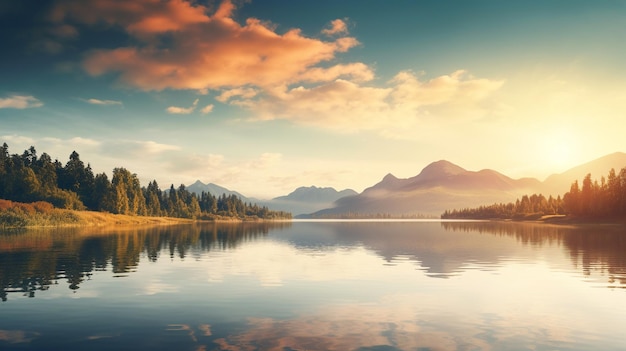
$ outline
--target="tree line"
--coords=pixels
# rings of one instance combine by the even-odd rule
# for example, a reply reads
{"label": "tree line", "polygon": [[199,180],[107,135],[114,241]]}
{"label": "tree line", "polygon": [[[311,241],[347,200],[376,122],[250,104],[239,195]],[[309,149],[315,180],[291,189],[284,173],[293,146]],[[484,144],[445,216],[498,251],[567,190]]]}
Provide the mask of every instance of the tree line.
{"label": "tree line", "polygon": [[520,219],[538,218],[545,215],[568,215],[574,217],[594,219],[626,217],[626,166],[618,174],[614,168],[610,170],[607,177],[601,177],[600,181],[591,179],[591,174],[587,174],[582,181],[582,187],[577,180],[571,184],[570,191],[554,199],[551,195],[547,198],[541,194],[525,195],[514,203],[500,203],[472,208],[447,210],[441,215],[442,219]]}
{"label": "tree line", "polygon": [[68,162],[64,165],[56,159],[54,160],[45,152],[38,156],[36,149],[32,146],[21,154],[9,154],[8,144],[4,143],[0,149],[0,199],[29,203],[40,201],[51,203],[54,207],[77,210],[103,211],[118,214],[153,216],[165,216],[198,219],[213,219],[218,217],[280,219],[291,218],[291,213],[270,210],[266,207],[244,202],[237,196],[224,194],[217,196],[204,191],[200,194],[190,193],[183,184],[176,188],[172,184],[168,190],[161,190],[155,179],[146,186],[142,187],[137,175],[122,167],[113,169],[111,181],[105,172],[95,175],[89,164],[85,165],[76,151],[70,154]]}

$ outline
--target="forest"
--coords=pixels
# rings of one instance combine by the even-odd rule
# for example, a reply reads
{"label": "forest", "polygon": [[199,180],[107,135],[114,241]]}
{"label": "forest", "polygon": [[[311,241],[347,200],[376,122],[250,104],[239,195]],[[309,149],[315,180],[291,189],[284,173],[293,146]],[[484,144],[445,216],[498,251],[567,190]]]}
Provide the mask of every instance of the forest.
{"label": "forest", "polygon": [[626,218],[626,166],[618,173],[612,168],[606,177],[601,177],[600,182],[593,180],[591,174],[587,174],[582,181],[581,187],[577,179],[571,186],[569,192],[554,199],[551,195],[547,198],[541,194],[525,195],[514,203],[500,203],[472,208],[448,210],[441,215],[441,219],[537,219],[547,215],[566,215],[570,217],[595,220],[599,219]]}
{"label": "forest", "polygon": [[141,186],[137,175],[122,167],[113,169],[111,181],[105,172],[94,174],[89,164],[85,165],[76,151],[72,152],[67,163],[63,165],[59,160],[54,160],[45,152],[39,156],[33,145],[21,154],[9,154],[8,144],[4,143],[0,149],[0,199],[24,203],[37,203],[40,208],[43,202],[62,209],[99,211],[117,214],[149,216],[163,216],[196,219],[236,218],[241,219],[290,219],[291,213],[270,210],[266,207],[244,202],[235,195],[218,195],[205,192],[200,194],[190,193],[183,184],[176,188],[173,184],[166,190],[161,190],[155,179],[146,186]]}

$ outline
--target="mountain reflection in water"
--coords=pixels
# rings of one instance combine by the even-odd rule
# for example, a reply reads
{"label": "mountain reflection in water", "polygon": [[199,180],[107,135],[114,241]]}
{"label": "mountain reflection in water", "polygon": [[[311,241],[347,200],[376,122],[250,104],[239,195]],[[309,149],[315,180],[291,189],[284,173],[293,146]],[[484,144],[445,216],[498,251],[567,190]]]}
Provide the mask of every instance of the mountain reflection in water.
{"label": "mountain reflection in water", "polygon": [[139,228],[97,228],[38,230],[0,234],[0,314],[0,349],[37,350],[242,350],[388,350],[626,350],[626,336],[622,331],[626,317],[626,232],[618,226],[555,226],[532,223],[415,221],[411,222],[294,222],[264,223],[217,223]]}
{"label": "mountain reflection in water", "polygon": [[[493,240],[490,236],[512,237],[524,245],[536,246],[549,245],[566,247],[574,265],[586,275],[600,274],[606,276],[610,287],[624,287],[626,283],[626,233],[621,226],[562,226],[531,223],[483,222],[440,222],[444,231],[486,234],[479,236],[445,236],[431,222],[431,229],[417,234],[396,223],[376,222],[326,223],[327,236],[307,237],[307,232],[289,238],[296,247],[305,248],[321,245],[344,246],[360,243],[392,263],[399,258],[408,258],[419,263],[422,269],[431,277],[447,278],[459,274],[468,265],[478,263],[484,269],[497,265],[500,259],[514,255],[520,247]],[[103,271],[109,269],[119,277],[125,276],[138,266],[142,252],[153,262],[166,252],[169,257],[184,258],[193,253],[232,249],[243,243],[267,236],[270,230],[285,229],[292,225],[288,222],[267,222],[263,223],[224,223],[119,229],[72,228],[0,234],[0,297],[4,301],[9,293],[22,293],[34,298],[36,290],[44,290],[65,280],[71,289],[79,289],[82,282],[89,279],[93,271]]]}

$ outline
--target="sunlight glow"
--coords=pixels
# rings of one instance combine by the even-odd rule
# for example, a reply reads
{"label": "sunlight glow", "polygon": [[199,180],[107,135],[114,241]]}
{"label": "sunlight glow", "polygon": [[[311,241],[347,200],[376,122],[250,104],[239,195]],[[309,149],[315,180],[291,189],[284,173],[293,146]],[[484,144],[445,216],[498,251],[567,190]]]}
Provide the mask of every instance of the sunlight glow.
{"label": "sunlight glow", "polygon": [[579,150],[579,141],[577,141],[576,134],[570,129],[561,129],[562,127],[557,130],[553,129],[546,133],[542,141],[537,147],[541,148],[537,151],[542,154],[541,159],[543,164],[547,169],[556,170],[571,167],[572,164],[575,164],[576,156]]}

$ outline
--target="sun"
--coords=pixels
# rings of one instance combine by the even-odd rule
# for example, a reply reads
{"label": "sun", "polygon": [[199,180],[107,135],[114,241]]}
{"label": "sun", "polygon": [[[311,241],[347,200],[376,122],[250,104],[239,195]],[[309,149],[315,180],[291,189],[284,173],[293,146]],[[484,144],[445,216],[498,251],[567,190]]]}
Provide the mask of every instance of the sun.
{"label": "sun", "polygon": [[569,130],[557,130],[545,135],[541,144],[541,150],[539,150],[543,157],[542,158],[546,166],[554,171],[559,171],[564,170],[573,166],[578,152],[580,141],[577,141],[576,135]]}

